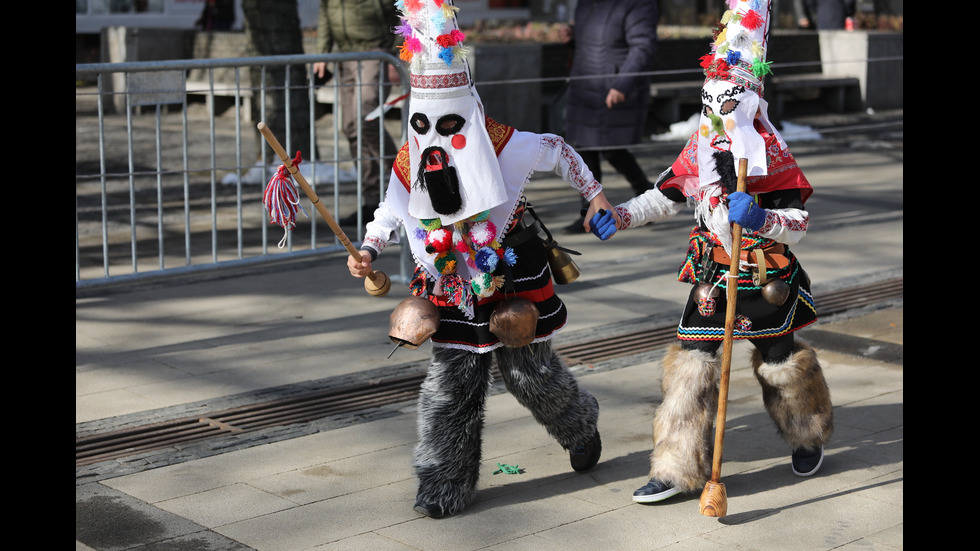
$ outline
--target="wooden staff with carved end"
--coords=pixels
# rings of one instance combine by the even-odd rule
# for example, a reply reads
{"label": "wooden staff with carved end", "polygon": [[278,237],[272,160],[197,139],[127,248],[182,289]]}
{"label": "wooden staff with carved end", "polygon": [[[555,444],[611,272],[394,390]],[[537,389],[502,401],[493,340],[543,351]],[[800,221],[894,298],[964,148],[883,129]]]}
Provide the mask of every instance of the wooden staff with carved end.
{"label": "wooden staff with carved end", "polygon": [[[715,431],[715,438],[711,479],[706,484],[700,496],[699,510],[702,515],[713,517],[724,517],[727,513],[727,492],[725,486],[721,481],[721,468],[727,407],[727,402],[734,335],[739,267],[741,252],[742,229],[739,224],[733,222],[732,231],[733,238],[731,259],[726,287],[727,304],[719,389],[718,407]],[[747,159],[740,159],[738,172],[737,191],[745,192],[746,186]]]}
{"label": "wooden staff with carved end", "polygon": [[[361,253],[352,244],[344,232],[327,210],[313,189],[302,174],[295,166],[269,127],[263,122],[259,122],[257,128],[280,158],[288,171],[295,179],[321,215],[352,257],[359,261],[361,260]],[[389,292],[391,284],[390,279],[386,274],[380,271],[374,271],[365,278],[365,289],[371,295],[380,297],[385,295]]]}

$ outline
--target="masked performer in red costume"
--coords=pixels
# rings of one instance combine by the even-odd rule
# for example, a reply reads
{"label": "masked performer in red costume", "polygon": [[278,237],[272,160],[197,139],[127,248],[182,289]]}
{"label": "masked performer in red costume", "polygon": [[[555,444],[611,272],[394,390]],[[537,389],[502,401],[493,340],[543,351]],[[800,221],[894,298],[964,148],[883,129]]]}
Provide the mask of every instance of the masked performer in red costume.
{"label": "masked performer in red costume", "polygon": [[[472,81],[455,16],[456,9],[449,0],[401,0],[397,3],[405,20],[395,31],[403,36],[402,58],[411,64],[410,126],[408,143],[398,152],[389,189],[366,229],[361,260],[348,259],[352,276],[363,277],[371,272],[371,263],[388,244],[398,242],[402,224],[417,267],[410,289],[414,296],[428,298],[438,309],[439,324],[432,336],[433,358],[419,396],[418,435],[414,464],[419,484],[414,510],[436,519],[460,512],[475,494],[481,459],[481,431],[494,358],[507,388],[569,453],[571,466],[577,471],[589,470],[597,463],[601,450],[597,400],[582,388],[551,346],[551,338],[566,322],[567,310],[553,288],[545,248],[523,190],[535,170],[555,171],[589,202],[589,220],[602,208],[610,221],[612,206],[579,155],[558,136],[523,132],[488,118]],[[536,310],[533,334],[528,343],[506,344],[490,323],[495,310],[509,297],[527,298]]]}
{"label": "masked performer in red costume", "polygon": [[[662,361],[662,403],[654,416],[650,481],[633,493],[634,502],[657,502],[682,492],[701,491],[711,474],[713,423],[718,403],[719,361],[717,354],[724,337],[728,272],[731,266],[732,222],[743,227],[741,259],[738,267],[735,339],[748,339],[754,346],[751,362],[763,390],[764,405],[790,448],[793,472],[801,477],[815,474],[823,460],[823,447],[833,431],[830,394],[814,350],[793,333],[817,320],[808,277],[790,248],[805,235],[809,218],[804,204],[813,191],[779,133],[768,120],[766,102],[762,98],[762,79],[769,68],[765,58],[770,10],[766,0],[730,1],[712,52],[701,59],[705,72],[700,126],[671,167],[660,176],[654,189],[617,207],[623,230],[676,215],[687,202],[694,204],[697,224],[691,232],[687,257],[679,272],[679,280],[693,286],[677,331],[679,343],[671,346]],[[747,193],[736,192],[738,159],[748,159]]]}

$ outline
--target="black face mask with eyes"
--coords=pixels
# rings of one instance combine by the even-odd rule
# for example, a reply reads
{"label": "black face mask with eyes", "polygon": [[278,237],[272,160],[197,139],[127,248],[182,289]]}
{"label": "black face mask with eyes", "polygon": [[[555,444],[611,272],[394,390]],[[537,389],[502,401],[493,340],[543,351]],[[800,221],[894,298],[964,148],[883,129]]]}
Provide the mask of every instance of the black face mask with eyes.
{"label": "black face mask with eyes", "polygon": [[417,182],[420,189],[428,193],[433,208],[438,214],[447,215],[457,212],[462,206],[462,200],[456,168],[448,165],[448,156],[445,150],[439,147],[430,147],[422,152],[422,161],[419,168]]}

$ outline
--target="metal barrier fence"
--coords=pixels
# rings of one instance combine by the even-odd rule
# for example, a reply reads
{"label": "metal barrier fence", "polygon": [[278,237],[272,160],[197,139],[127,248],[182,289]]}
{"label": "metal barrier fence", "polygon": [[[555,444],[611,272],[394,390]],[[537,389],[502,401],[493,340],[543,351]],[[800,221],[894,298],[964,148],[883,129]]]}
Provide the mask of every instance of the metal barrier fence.
{"label": "metal barrier fence", "polygon": [[[296,228],[288,233],[272,224],[261,199],[267,183],[282,162],[265,144],[255,125],[274,113],[266,111],[269,100],[285,103],[284,135],[276,136],[290,155],[301,148],[289,142],[291,128],[310,129],[298,168],[336,219],[348,211],[360,211],[362,169],[377,158],[365,158],[348,145],[341,121],[340,78],[318,84],[312,69],[314,63],[323,61],[336,76],[341,62],[381,61],[383,76],[388,65],[395,67],[402,83],[408,83],[408,73],[396,57],[382,52],[76,65],[76,290],[127,282],[325,254],[345,249],[333,232],[316,223],[317,212],[302,193]],[[407,109],[401,109],[401,119],[362,113],[358,106],[357,140],[367,124],[383,126],[397,145],[407,139]],[[389,164],[398,151],[386,151],[382,138],[379,155]],[[362,240],[363,223],[348,236],[353,242]],[[382,196],[389,172],[381,169]],[[362,80],[358,69],[356,96],[360,99]],[[398,84],[388,98],[398,95]]]}
{"label": "metal barrier fence", "polygon": [[[312,64],[324,61],[336,76],[339,63],[377,61],[398,71],[401,83],[408,83],[408,73],[398,58],[381,52],[76,65],[76,78],[88,85],[76,86],[76,290],[296,259],[344,251],[339,239],[314,221],[319,216],[303,193],[296,228],[285,236],[281,228],[271,225],[261,199],[265,186],[282,162],[264,144],[255,124],[266,117],[267,98],[279,92],[286,106],[284,128],[300,123],[309,133],[310,151],[289,143],[289,131],[278,137],[288,152],[303,151],[300,169],[334,217],[360,210],[363,163],[379,160],[352,153],[342,129],[338,79],[320,86],[313,75]],[[665,86],[653,83],[650,93],[659,104],[670,106],[688,88],[695,90],[682,96],[698,99],[699,80],[684,76],[693,70],[644,73],[680,79]],[[357,112],[358,136],[366,123],[383,125],[398,146],[407,140],[407,105],[400,108],[400,120]],[[825,65],[819,61],[781,64],[814,73],[802,75],[797,83],[812,88],[847,81],[857,87],[857,78],[808,79]],[[391,279],[407,283],[413,266],[407,248],[400,247],[400,272]],[[480,86],[514,86],[531,80],[480,80]],[[902,60],[901,56],[850,60],[853,65]],[[381,156],[389,162],[398,151],[386,151],[381,139]],[[347,238],[362,241],[363,223]],[[566,76],[547,79],[534,77],[533,82],[572,80]],[[381,196],[390,173],[381,169]],[[408,90],[391,92],[390,99]]]}

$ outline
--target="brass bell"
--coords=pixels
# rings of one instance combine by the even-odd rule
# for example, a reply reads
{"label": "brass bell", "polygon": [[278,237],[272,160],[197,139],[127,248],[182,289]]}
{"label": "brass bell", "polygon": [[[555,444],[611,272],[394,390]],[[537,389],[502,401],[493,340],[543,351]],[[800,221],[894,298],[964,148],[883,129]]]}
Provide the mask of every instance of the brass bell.
{"label": "brass bell", "polygon": [[558,246],[554,240],[549,240],[545,245],[547,252],[548,263],[554,279],[557,284],[567,284],[576,280],[579,276],[580,272],[577,266],[568,254]]}
{"label": "brass bell", "polygon": [[709,299],[716,299],[720,294],[718,287],[712,284],[706,283],[700,283],[697,287],[695,292],[696,298],[700,300]]}
{"label": "brass bell", "polygon": [[511,348],[519,348],[527,345],[534,341],[539,313],[536,305],[528,299],[517,297],[511,297],[503,300],[496,306],[490,316],[489,329],[501,342],[505,346]]}
{"label": "brass bell", "polygon": [[717,299],[720,294],[719,289],[714,285],[707,283],[699,283],[695,290],[694,297],[694,301],[700,315],[706,317],[710,317],[715,313],[717,305]]}
{"label": "brass bell", "polygon": [[763,286],[761,291],[764,299],[769,303],[776,306],[782,306],[790,295],[790,286],[780,279],[772,279]]}
{"label": "brass bell", "polygon": [[396,345],[410,349],[416,349],[433,335],[437,330],[440,319],[438,308],[431,302],[424,298],[416,296],[410,296],[399,303],[390,315],[389,339]]}

